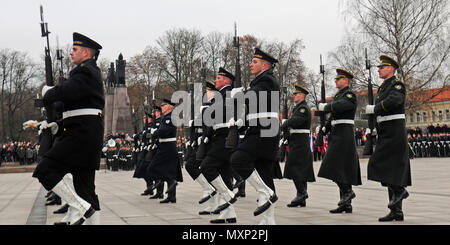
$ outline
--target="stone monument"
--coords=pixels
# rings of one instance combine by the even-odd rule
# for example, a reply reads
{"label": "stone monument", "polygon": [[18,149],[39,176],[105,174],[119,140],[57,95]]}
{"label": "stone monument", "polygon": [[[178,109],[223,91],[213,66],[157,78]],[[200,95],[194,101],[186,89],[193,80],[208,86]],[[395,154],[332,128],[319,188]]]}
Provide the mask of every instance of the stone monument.
{"label": "stone monument", "polygon": [[133,133],[133,126],[132,115],[129,96],[128,98],[127,88],[125,80],[125,70],[126,62],[123,58],[122,54],[120,54],[116,63],[116,71],[114,68],[114,63],[112,63],[108,71],[108,75],[106,85],[108,86],[105,90],[105,134],[108,135],[122,132],[131,136]]}

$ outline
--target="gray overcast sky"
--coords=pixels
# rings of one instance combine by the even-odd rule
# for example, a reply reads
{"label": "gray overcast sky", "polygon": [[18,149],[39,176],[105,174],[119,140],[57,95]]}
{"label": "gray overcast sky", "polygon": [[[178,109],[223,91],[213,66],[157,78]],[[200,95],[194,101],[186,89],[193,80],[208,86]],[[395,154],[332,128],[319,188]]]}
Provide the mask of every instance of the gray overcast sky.
{"label": "gray overcast sky", "polygon": [[214,31],[233,33],[234,21],[238,22],[238,35],[249,34],[268,40],[278,40],[288,43],[296,38],[302,39],[306,47],[303,53],[303,59],[309,68],[318,72],[319,60],[319,53],[324,55],[338,46],[345,29],[343,20],[339,13],[339,1],[318,0],[184,0],[145,1],[141,0],[79,0],[75,1],[59,0],[1,0],[0,29],[0,49],[6,48],[26,52],[37,62],[43,52],[45,41],[40,35],[40,26],[39,5],[43,4],[45,21],[49,23],[50,37],[51,46],[56,46],[56,34],[61,45],[72,43],[72,33],[76,31],[86,35],[99,42],[104,47],[99,58],[107,58],[113,62],[121,51],[125,59],[142,52],[147,45],[154,45],[157,38],[163,35],[166,30],[176,27],[195,28],[199,30],[204,34]]}

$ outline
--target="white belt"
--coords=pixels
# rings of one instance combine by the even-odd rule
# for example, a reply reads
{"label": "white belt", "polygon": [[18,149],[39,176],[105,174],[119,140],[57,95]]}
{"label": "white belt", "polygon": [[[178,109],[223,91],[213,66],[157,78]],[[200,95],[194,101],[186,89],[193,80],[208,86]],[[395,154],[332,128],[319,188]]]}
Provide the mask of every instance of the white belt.
{"label": "white belt", "polygon": [[245,135],[239,135],[240,140],[241,139],[245,138]]}
{"label": "white belt", "polygon": [[395,115],[381,116],[377,116],[377,123],[380,123],[386,121],[394,120],[405,119],[405,114],[393,114]]}
{"label": "white belt", "polygon": [[68,111],[63,112],[63,119],[65,119],[71,117],[87,115],[98,115],[102,113],[102,110],[97,109],[93,109],[89,108],[91,109],[80,109]]}
{"label": "white belt", "polygon": [[310,132],[310,130],[306,129],[290,129],[289,132],[291,134],[309,134]]}
{"label": "white belt", "polygon": [[169,138],[159,139],[160,144],[161,143],[170,142],[175,142],[177,140],[174,136],[174,138]]}
{"label": "white belt", "polygon": [[269,118],[278,118],[278,113],[276,112],[262,112],[260,113],[255,113],[247,115],[247,120],[251,120],[255,119],[271,117]]}
{"label": "white belt", "polygon": [[214,131],[215,130],[223,128],[228,128],[232,125],[229,123],[221,123],[219,124],[215,124],[213,127]]}
{"label": "white belt", "polygon": [[346,119],[340,119],[338,120],[332,120],[331,122],[332,126],[339,124],[349,124],[354,125],[354,120]]}

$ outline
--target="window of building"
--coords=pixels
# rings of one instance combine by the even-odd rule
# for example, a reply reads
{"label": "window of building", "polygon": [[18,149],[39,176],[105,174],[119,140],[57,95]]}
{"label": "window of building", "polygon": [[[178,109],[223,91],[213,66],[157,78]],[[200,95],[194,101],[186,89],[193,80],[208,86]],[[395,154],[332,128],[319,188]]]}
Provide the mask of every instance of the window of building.
{"label": "window of building", "polygon": [[450,113],[449,109],[446,109],[446,120],[450,120]]}
{"label": "window of building", "polygon": [[439,121],[442,121],[443,119],[443,114],[441,109],[440,111],[439,109],[438,114]]}
{"label": "window of building", "polygon": [[409,115],[409,119],[410,123],[413,123],[414,122],[413,113],[410,113]]}
{"label": "window of building", "polygon": [[435,111],[433,111],[431,112],[432,116],[432,121],[436,121],[436,115]]}
{"label": "window of building", "polygon": [[427,122],[427,112],[423,112],[422,116],[423,114],[423,122]]}
{"label": "window of building", "polygon": [[416,114],[416,122],[419,123],[420,123],[420,114],[418,111]]}

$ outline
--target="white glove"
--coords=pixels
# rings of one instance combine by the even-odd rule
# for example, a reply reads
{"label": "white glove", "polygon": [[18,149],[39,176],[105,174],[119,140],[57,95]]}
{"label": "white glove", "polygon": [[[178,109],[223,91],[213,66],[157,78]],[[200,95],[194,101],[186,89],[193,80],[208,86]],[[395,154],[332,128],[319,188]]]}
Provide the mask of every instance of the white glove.
{"label": "white glove", "polygon": [[367,115],[368,114],[374,114],[374,109],[375,105],[367,105],[365,109]]}
{"label": "white glove", "polygon": [[44,97],[47,91],[53,88],[55,86],[48,86],[46,85],[42,88],[41,95],[42,93],[42,97]]}
{"label": "white glove", "polygon": [[244,121],[241,119],[237,119],[239,120],[236,120],[234,125],[238,127],[238,128],[242,128],[240,127],[244,126]]}
{"label": "white glove", "polygon": [[316,133],[317,134],[318,134],[320,130],[320,126],[317,126],[315,131]]}
{"label": "white glove", "polygon": [[372,132],[372,136],[376,136],[377,135],[377,131],[375,127]]}
{"label": "white glove", "polygon": [[288,139],[284,140],[283,144],[287,145],[288,143]]}
{"label": "white glove", "polygon": [[150,131],[150,132],[153,136],[154,133],[157,129],[158,128],[152,128]]}
{"label": "white glove", "polygon": [[328,103],[319,103],[318,108],[319,111],[324,111],[324,109],[327,104]]}
{"label": "white glove", "polygon": [[29,120],[23,123],[23,130],[27,129],[28,128],[32,128],[37,127],[40,123],[38,121],[34,120]]}
{"label": "white glove", "polygon": [[284,141],[283,139],[280,139],[279,143],[279,147],[281,147]]}
{"label": "white glove", "polygon": [[322,127],[322,132],[325,133],[326,131],[326,127]]}
{"label": "white glove", "polygon": [[152,148],[152,150],[156,149],[157,148],[157,144],[154,144]]}
{"label": "white glove", "polygon": [[209,138],[207,137],[205,137],[204,142],[206,145],[209,141]]}
{"label": "white glove", "polygon": [[42,121],[40,125],[38,134],[40,135],[44,129],[50,128],[51,130],[51,132],[54,136],[58,131],[58,126],[56,122],[49,123],[46,121]]}
{"label": "white glove", "polygon": [[202,142],[202,140],[203,136],[199,136],[201,137],[198,137],[197,141],[199,142],[197,142],[199,146]]}
{"label": "white glove", "polygon": [[103,153],[107,152],[107,147],[103,147],[102,150]]}
{"label": "white glove", "polygon": [[243,87],[239,87],[237,88],[233,88],[230,95],[231,95],[231,98],[234,98],[236,94],[241,93],[239,92],[243,92],[244,88]]}
{"label": "white glove", "polygon": [[229,127],[235,126],[236,120],[235,122],[234,118],[232,118],[228,121]]}
{"label": "white glove", "polygon": [[366,128],[365,134],[367,135],[371,134],[371,132],[370,128]]}
{"label": "white glove", "polygon": [[185,146],[186,148],[190,146],[190,141],[187,141],[185,144]]}

